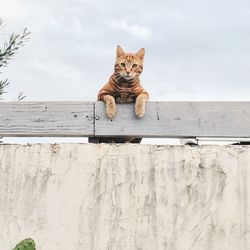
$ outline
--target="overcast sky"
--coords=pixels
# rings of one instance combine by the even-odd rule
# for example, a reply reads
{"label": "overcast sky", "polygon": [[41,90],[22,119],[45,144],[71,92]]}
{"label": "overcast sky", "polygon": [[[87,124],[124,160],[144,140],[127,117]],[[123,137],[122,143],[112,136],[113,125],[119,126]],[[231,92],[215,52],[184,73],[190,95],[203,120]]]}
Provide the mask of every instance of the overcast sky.
{"label": "overcast sky", "polygon": [[152,100],[250,100],[250,0],[167,0],[141,1],[143,0],[126,1],[108,0],[104,1],[76,0],[45,0],[41,1],[27,0],[14,0],[2,1],[0,14],[4,20],[4,25],[0,30],[0,39],[3,43],[12,31],[20,32],[26,26],[32,33],[30,40],[4,71],[1,77],[8,77],[11,82],[8,92],[5,96],[5,100],[11,100],[17,96],[18,91],[23,91],[27,96],[27,100],[95,100],[98,91],[112,73],[115,56],[115,49],[118,43],[127,51],[136,51],[142,47],[146,49],[144,73],[141,78],[143,86],[150,91]]}
{"label": "overcast sky", "polygon": [[9,78],[11,84],[4,99],[9,100],[15,99],[18,92],[23,91],[27,96],[26,100],[78,100],[87,101],[95,100],[99,89],[108,79],[113,70],[116,45],[121,45],[125,51],[134,52],[142,47],[146,49],[144,72],[141,77],[142,85],[149,91],[151,100],[193,100],[250,100],[250,0],[161,0],[147,1],[137,0],[131,1],[107,0],[103,1],[77,0],[45,0],[41,1],[27,0],[1,0],[1,15],[4,20],[4,24],[0,29],[0,39],[2,43],[7,40],[12,31],[20,32],[24,27],[28,27],[32,34],[29,41],[4,71],[0,78]]}

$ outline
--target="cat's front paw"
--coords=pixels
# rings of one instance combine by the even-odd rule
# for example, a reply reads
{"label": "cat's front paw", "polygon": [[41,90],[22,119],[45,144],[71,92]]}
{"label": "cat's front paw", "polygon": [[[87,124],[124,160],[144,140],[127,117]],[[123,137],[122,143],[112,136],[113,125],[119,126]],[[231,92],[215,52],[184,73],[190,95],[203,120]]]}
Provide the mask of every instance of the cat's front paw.
{"label": "cat's front paw", "polygon": [[106,113],[108,117],[108,118],[113,119],[115,117],[116,113],[116,104],[112,102],[111,102],[107,104],[106,107]]}
{"label": "cat's front paw", "polygon": [[145,103],[143,102],[137,102],[135,106],[135,113],[138,118],[142,118],[144,116],[145,112]]}

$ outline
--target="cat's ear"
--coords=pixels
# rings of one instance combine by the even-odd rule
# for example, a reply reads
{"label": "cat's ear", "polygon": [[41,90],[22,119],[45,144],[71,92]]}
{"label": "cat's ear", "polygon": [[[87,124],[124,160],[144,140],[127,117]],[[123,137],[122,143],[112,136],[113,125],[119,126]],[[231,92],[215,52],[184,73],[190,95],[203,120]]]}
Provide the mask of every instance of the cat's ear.
{"label": "cat's ear", "polygon": [[140,50],[136,52],[136,54],[142,61],[144,59],[145,51],[144,47],[143,49],[142,47]]}
{"label": "cat's ear", "polygon": [[121,47],[121,46],[118,45],[116,51],[116,58],[118,58],[123,55],[125,54],[125,53]]}

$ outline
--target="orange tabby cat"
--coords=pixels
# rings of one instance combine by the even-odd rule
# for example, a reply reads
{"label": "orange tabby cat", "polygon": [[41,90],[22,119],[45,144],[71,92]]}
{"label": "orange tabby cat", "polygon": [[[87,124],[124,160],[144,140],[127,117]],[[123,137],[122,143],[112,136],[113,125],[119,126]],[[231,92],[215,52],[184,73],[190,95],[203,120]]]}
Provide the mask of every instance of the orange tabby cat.
{"label": "orange tabby cat", "polygon": [[111,76],[107,84],[99,91],[98,98],[99,101],[104,101],[106,104],[106,113],[109,118],[113,118],[116,113],[116,103],[130,103],[135,102],[135,112],[138,118],[142,118],[145,112],[145,102],[148,100],[149,96],[148,92],[141,87],[139,77],[143,69],[143,61],[145,52],[144,48],[140,49],[137,53],[125,53],[122,48],[118,45],[116,53],[116,60],[114,72]]}
{"label": "orange tabby cat", "polygon": [[[116,56],[116,60],[114,70],[114,72],[111,76],[107,84],[106,83],[99,92],[98,96],[98,100],[106,102],[106,112],[107,116],[111,119],[115,117],[116,113],[116,103],[135,103],[135,113],[138,118],[142,118],[145,113],[145,102],[149,100],[149,95],[147,91],[141,86],[139,77],[142,72],[143,68],[143,61],[145,52],[144,47],[135,53],[125,53],[121,47],[117,45]],[[137,143],[141,141],[141,138],[127,138],[122,137],[118,138],[106,138],[102,140],[99,138],[96,142],[133,142]]]}

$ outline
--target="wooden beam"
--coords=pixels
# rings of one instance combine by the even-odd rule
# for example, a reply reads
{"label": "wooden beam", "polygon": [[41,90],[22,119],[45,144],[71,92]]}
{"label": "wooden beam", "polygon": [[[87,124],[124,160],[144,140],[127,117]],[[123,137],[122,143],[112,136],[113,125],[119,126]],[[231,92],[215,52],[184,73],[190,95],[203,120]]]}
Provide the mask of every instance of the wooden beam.
{"label": "wooden beam", "polygon": [[111,136],[135,136],[153,138],[188,138],[192,137],[233,138],[250,138],[250,102],[148,102],[146,105],[146,113],[143,119],[139,119],[135,116],[134,109],[134,104],[123,104],[117,105],[117,116],[112,120],[108,119],[105,112],[105,106],[103,102],[0,102],[0,136],[32,136],[55,137],[59,136],[64,137],[68,136],[72,137]]}
{"label": "wooden beam", "polygon": [[100,117],[95,123],[95,136],[129,136],[154,137],[178,138],[199,137],[220,137],[231,138],[235,137],[250,138],[250,102],[150,102],[146,104],[146,113],[143,119],[138,119],[134,113],[134,105],[128,104],[117,105],[117,115],[112,121],[105,116],[105,106],[101,101],[95,104],[95,114]]}
{"label": "wooden beam", "polygon": [[66,137],[68,136],[73,137],[90,136],[94,135],[94,120],[93,118],[94,106],[93,102],[0,102],[0,136],[11,137],[18,136],[29,137],[27,136],[60,137]]}

